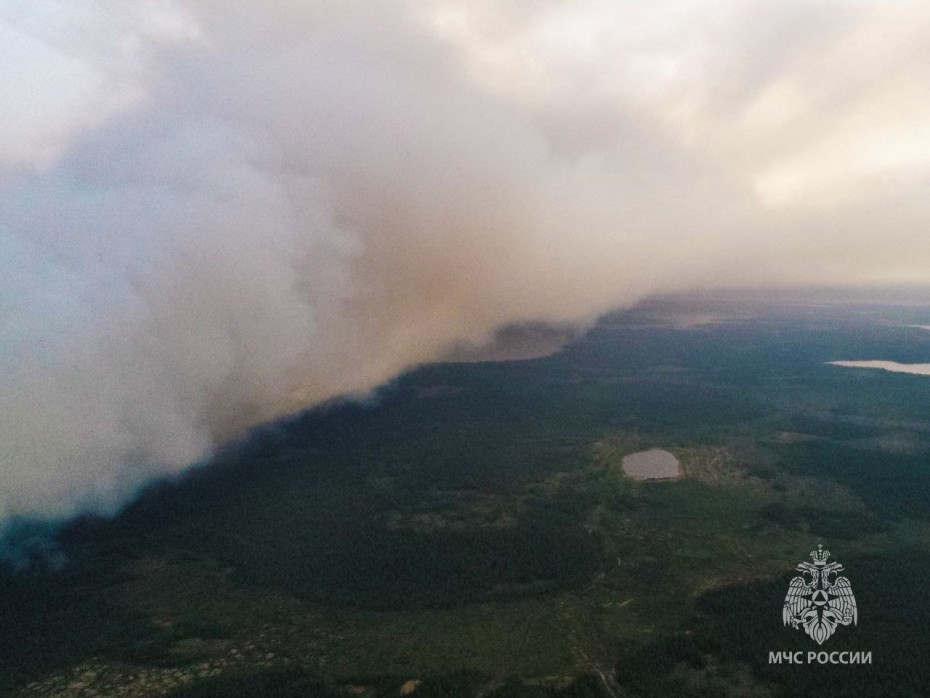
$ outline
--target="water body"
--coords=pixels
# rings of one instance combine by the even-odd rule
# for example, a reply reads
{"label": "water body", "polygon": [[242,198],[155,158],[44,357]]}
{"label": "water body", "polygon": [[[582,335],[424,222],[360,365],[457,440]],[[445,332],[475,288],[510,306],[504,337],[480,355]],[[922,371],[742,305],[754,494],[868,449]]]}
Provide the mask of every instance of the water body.
{"label": "water body", "polygon": [[831,365],[858,368],[876,369],[899,373],[905,373],[917,375],[930,375],[930,363],[912,364],[900,363],[892,361],[878,360],[868,360],[866,361],[832,361],[827,363]]}
{"label": "water body", "polygon": [[625,473],[636,480],[668,479],[678,477],[680,473],[680,464],[676,457],[669,452],[661,449],[649,449],[649,450],[627,455],[622,460],[622,466]]}

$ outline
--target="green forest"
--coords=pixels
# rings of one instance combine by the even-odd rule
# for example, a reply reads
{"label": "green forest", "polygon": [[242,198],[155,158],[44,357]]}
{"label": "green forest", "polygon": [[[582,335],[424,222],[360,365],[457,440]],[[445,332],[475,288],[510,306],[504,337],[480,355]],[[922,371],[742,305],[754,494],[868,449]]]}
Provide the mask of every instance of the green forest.
{"label": "green forest", "polygon": [[[0,691],[5,695],[148,695],[186,696],[513,696],[797,696],[824,690],[835,696],[924,696],[930,694],[930,585],[930,378],[828,366],[825,362],[853,357],[930,362],[930,333],[902,326],[930,320],[913,308],[840,306],[829,311],[720,304],[720,322],[682,328],[666,322],[667,305],[608,315],[588,334],[552,356],[515,362],[435,364],[406,373],[365,402],[335,403],[266,425],[180,478],[153,483],[113,519],[85,517],[50,530],[25,521],[11,534],[0,580]],[[769,652],[818,649],[808,636],[782,625],[781,606],[795,567],[820,542],[845,566],[859,605],[859,625],[840,628],[823,649],[873,652],[871,665],[769,665]],[[622,469],[622,456],[653,447],[668,449],[681,462],[681,477],[667,481],[633,481]]]}

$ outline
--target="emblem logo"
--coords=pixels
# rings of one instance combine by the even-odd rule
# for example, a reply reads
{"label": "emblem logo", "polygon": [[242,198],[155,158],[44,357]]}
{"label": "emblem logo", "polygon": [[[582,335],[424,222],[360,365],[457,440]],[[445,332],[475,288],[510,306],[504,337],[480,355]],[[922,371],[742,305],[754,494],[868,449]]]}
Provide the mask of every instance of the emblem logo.
{"label": "emblem logo", "polygon": [[818,545],[818,549],[809,553],[814,563],[802,562],[795,568],[804,575],[792,578],[784,603],[783,612],[783,623],[795,629],[801,628],[814,640],[821,645],[832,636],[838,625],[856,625],[858,617],[856,602],[848,579],[837,574],[845,569],[839,562],[827,563],[830,551],[825,551],[822,545]]}

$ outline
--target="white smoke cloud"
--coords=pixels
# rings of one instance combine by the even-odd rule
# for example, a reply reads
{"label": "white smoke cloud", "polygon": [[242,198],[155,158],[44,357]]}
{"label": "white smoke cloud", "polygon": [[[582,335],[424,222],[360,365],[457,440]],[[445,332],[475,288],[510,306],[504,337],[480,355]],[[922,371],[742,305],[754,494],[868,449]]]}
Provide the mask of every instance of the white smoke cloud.
{"label": "white smoke cloud", "polygon": [[0,20],[0,356],[0,520],[15,516],[60,517],[86,510],[112,511],[150,477],[181,470],[241,428],[340,394],[362,391],[463,344],[480,345],[508,322],[586,323],[605,310],[659,292],[723,285],[929,281],[930,249],[924,242],[930,150],[929,11],[924,3],[789,2],[439,1],[212,3],[200,0],[125,2],[6,2]]}

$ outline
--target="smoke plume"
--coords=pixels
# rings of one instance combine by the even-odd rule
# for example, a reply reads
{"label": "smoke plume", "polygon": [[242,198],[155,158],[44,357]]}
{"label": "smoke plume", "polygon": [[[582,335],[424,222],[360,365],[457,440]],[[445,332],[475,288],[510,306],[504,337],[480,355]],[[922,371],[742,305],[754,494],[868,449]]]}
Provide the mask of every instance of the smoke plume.
{"label": "smoke plume", "polygon": [[925,3],[693,0],[628,1],[294,0],[224,3],[170,0],[126,4],[110,0],[13,0],[0,9],[0,433],[0,521],[16,517],[61,518],[83,511],[111,512],[151,477],[179,471],[248,426],[338,395],[368,390],[409,367],[491,339],[496,328],[515,323],[583,325],[608,309],[655,293],[720,286],[809,283],[865,284],[930,281],[930,246],[925,243],[930,165],[930,7]]}

